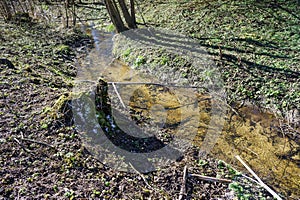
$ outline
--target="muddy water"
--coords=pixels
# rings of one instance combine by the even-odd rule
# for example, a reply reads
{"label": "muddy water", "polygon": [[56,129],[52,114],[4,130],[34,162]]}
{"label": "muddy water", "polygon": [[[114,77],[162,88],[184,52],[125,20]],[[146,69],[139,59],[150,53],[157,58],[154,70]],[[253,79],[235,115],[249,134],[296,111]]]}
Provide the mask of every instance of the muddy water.
{"label": "muddy water", "polygon": [[[212,149],[210,154],[219,159],[225,160],[242,171],[247,172],[244,168],[235,158],[236,155],[241,156],[249,165],[267,184],[286,195],[299,196],[300,180],[299,155],[296,152],[300,145],[290,140],[280,128],[280,121],[272,114],[266,111],[264,112],[253,106],[249,105],[234,110],[236,112],[228,112],[222,133],[217,139],[217,143]],[[170,88],[148,84],[142,84],[149,82],[156,82],[146,76],[142,78],[140,74],[121,62],[116,60],[103,74],[104,78],[114,81],[122,82],[118,86],[119,93],[130,110],[135,117],[136,122],[141,126],[146,123],[156,126],[160,129],[168,129],[183,121],[195,120],[192,116],[197,116],[197,134],[191,137],[187,134],[193,130],[185,129],[185,133],[179,132],[192,141],[192,143],[201,147],[212,117],[211,112],[211,95],[193,93],[192,96],[197,96],[197,102],[191,101],[191,94],[186,94],[186,99],[178,99],[178,95],[173,92],[180,88]],[[179,133],[174,129],[169,130],[175,134]],[[191,125],[195,126],[195,121]],[[190,106],[184,106],[185,103]]]}
{"label": "muddy water", "polygon": [[[92,55],[92,62],[97,63],[103,63],[100,65],[89,65],[89,69],[82,69],[80,81],[87,79],[96,82],[100,73],[103,78],[111,83],[116,81],[115,88],[111,89],[111,99],[115,99],[114,107],[124,107],[130,111],[129,117],[133,118],[139,126],[147,124],[157,128],[157,130],[165,130],[166,137],[170,134],[174,134],[188,140],[195,145],[202,147],[204,142],[207,138],[207,132],[213,125],[211,119],[219,116],[213,116],[211,111],[213,98],[208,94],[202,94],[195,91],[184,88],[169,87],[161,85],[149,84],[158,82],[155,78],[145,74],[141,74],[117,60],[111,63],[105,61],[111,59],[99,60],[94,60],[100,57],[98,51],[96,55]],[[216,158],[224,160],[242,171],[248,173],[245,169],[234,157],[238,155],[254,170],[263,181],[284,195],[293,197],[296,199],[300,197],[300,171],[299,142],[298,144],[288,139],[286,129],[279,128],[283,122],[279,120],[272,114],[267,111],[262,111],[253,106],[249,105],[238,108],[234,108],[234,113],[230,108],[225,117],[226,121],[224,124],[221,120],[216,126],[222,124],[223,130],[221,135],[217,135],[212,138],[216,142],[209,153]],[[108,43],[100,43],[100,46],[96,45],[97,50],[111,48],[111,44],[109,40]],[[178,130],[178,123],[184,124],[183,129]],[[105,51],[107,58],[112,56]]]}
{"label": "muddy water", "polygon": [[[239,170],[246,171],[234,157],[236,155],[240,155],[262,179],[269,185],[273,187],[287,195],[291,192],[295,198],[299,199],[300,193],[300,178],[299,155],[299,143],[297,144],[286,137],[285,132],[280,129],[280,122],[271,113],[258,111],[258,109],[252,106],[248,106],[240,109],[238,111],[242,118],[235,115],[231,120],[227,120],[224,127],[223,132],[212,152],[212,154],[219,158],[227,161],[235,166],[239,166]],[[201,141],[197,144],[201,145]]]}

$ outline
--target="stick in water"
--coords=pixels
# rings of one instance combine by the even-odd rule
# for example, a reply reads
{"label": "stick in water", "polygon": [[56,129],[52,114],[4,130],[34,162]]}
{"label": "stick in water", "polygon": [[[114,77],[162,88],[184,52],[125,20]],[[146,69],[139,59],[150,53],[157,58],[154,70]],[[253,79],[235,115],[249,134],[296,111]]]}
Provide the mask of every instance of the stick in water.
{"label": "stick in water", "polygon": [[112,85],[121,103],[124,108],[126,108],[126,107],[117,89],[114,83],[112,81]]}
{"label": "stick in water", "polygon": [[283,199],[270,188],[264,183],[263,182],[255,173],[240,157],[241,156],[236,155],[238,156],[235,156],[243,165],[257,180],[260,184],[260,185],[266,189],[269,193],[273,195],[273,197],[279,200],[281,200]]}

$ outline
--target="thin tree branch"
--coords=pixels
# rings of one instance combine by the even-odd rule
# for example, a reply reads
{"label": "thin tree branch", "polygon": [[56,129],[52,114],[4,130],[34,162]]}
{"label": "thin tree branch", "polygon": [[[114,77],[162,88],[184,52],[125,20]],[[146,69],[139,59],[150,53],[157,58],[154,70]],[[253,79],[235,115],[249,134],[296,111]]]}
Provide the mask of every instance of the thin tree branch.
{"label": "thin tree branch", "polygon": [[231,180],[227,179],[218,178],[206,176],[197,174],[190,174],[190,176],[192,176],[200,178],[202,180],[213,182],[218,182],[229,183],[233,182]]}
{"label": "thin tree branch", "polygon": [[182,200],[185,195],[186,197],[186,185],[188,174],[187,166],[185,166],[183,172],[183,176],[181,188],[180,193],[178,200]]}
{"label": "thin tree branch", "polygon": [[253,175],[263,188],[264,187],[271,195],[272,193],[273,197],[279,200],[282,200],[282,198],[277,194],[262,181],[249,166],[242,160],[240,156],[236,155],[238,156],[235,156],[248,171]]}

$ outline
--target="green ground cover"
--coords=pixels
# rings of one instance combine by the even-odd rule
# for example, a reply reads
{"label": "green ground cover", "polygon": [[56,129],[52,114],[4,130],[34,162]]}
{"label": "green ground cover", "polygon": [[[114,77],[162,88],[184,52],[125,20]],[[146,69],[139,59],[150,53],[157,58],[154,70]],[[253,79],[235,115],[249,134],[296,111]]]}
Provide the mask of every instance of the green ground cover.
{"label": "green ground cover", "polygon": [[[140,6],[146,22],[154,26],[178,31],[197,40],[199,44],[206,47],[209,53],[213,54],[217,63],[218,68],[221,72],[226,84],[229,102],[249,100],[263,107],[269,108],[281,115],[286,117],[291,110],[300,110],[300,92],[300,24],[300,5],[295,1],[254,1],[250,0],[244,1],[193,1],[183,0],[181,1],[143,1]],[[142,22],[141,17],[138,21]]]}

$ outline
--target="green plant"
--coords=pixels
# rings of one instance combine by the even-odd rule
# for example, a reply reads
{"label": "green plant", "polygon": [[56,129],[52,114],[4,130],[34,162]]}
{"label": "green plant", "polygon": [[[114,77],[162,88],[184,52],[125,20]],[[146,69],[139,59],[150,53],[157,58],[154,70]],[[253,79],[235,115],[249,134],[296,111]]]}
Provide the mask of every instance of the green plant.
{"label": "green plant", "polygon": [[198,162],[198,165],[202,167],[208,164],[209,163],[205,160],[200,159]]}
{"label": "green plant", "polygon": [[160,64],[163,65],[167,64],[169,62],[169,58],[165,56],[163,56],[162,58],[161,56]]}
{"label": "green plant", "polygon": [[125,57],[128,57],[129,56],[131,52],[131,48],[127,48],[123,53],[124,58]]}
{"label": "green plant", "polygon": [[59,45],[54,48],[54,53],[56,54],[71,55],[72,53],[72,48],[71,50],[70,46],[62,44]]}
{"label": "green plant", "polygon": [[146,63],[146,61],[145,57],[140,55],[140,56],[137,57],[134,63],[135,68],[137,68],[141,66],[141,65]]}
{"label": "green plant", "polygon": [[105,30],[108,32],[114,32],[116,30],[114,25],[112,24],[110,24],[106,26]]}
{"label": "green plant", "polygon": [[65,192],[64,196],[65,196],[71,200],[75,198],[74,193],[74,191],[72,190],[68,190],[70,189],[65,188]]}
{"label": "green plant", "polygon": [[248,200],[251,196],[251,194],[246,194],[244,193],[244,189],[239,183],[235,182],[231,183],[230,183],[228,187],[230,190],[234,191],[237,196],[239,200]]}

